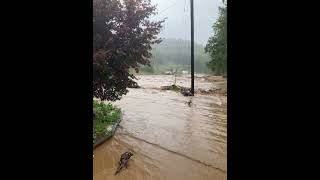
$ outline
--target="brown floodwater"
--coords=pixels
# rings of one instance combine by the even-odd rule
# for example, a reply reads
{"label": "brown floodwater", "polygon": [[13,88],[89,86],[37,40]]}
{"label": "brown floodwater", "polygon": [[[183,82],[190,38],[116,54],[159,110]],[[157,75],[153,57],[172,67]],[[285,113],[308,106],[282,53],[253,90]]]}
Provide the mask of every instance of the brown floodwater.
{"label": "brown floodwater", "polygon": [[[116,179],[131,180],[154,180],[193,180],[198,179],[223,180],[227,180],[227,96],[216,94],[205,95],[196,93],[194,97],[185,97],[178,93],[171,91],[166,91],[160,90],[160,86],[171,85],[174,81],[174,76],[156,75],[145,75],[143,76],[138,76],[138,84],[143,87],[139,89],[129,89],[129,93],[120,100],[114,103],[123,110],[123,118],[114,136],[94,150],[95,156],[93,162],[93,180],[111,180]],[[195,89],[205,89],[216,88],[227,81],[220,77],[205,77],[198,75],[195,79]],[[132,151],[134,155],[130,158],[128,168],[121,171],[118,175],[114,175],[120,155],[126,151]],[[184,76],[176,79],[178,85],[190,87],[190,77]],[[192,102],[191,107],[187,103],[190,98]]]}

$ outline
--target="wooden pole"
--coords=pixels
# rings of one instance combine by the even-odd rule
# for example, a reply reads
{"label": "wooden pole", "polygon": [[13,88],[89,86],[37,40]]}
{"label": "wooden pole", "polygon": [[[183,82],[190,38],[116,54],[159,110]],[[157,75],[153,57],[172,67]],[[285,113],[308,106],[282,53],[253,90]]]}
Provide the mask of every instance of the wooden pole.
{"label": "wooden pole", "polygon": [[194,15],[193,8],[194,10],[193,5],[193,0],[190,0],[191,13],[190,17],[191,15],[191,93],[193,97],[194,95]]}

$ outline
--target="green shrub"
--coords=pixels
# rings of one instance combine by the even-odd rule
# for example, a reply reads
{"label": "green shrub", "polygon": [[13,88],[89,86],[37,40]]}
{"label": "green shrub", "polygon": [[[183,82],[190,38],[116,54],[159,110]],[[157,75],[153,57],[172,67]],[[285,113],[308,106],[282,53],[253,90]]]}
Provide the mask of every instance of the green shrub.
{"label": "green shrub", "polygon": [[93,102],[93,111],[94,115],[93,120],[93,143],[95,143],[99,138],[110,135],[111,131],[110,133],[107,129],[107,126],[113,124],[119,119],[121,114],[121,110],[118,108],[109,103],[100,102],[95,100]]}

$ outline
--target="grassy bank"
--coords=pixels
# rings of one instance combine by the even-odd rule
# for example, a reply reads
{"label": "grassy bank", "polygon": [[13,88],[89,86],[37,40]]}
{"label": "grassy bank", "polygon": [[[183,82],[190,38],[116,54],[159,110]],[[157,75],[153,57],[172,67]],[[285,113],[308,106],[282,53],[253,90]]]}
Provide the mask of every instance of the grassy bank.
{"label": "grassy bank", "polygon": [[120,118],[121,114],[121,110],[118,108],[109,103],[100,102],[95,100],[93,102],[93,114],[94,112],[93,121],[93,144],[97,142],[100,139],[107,136],[110,136],[112,132],[112,125],[116,123]]}

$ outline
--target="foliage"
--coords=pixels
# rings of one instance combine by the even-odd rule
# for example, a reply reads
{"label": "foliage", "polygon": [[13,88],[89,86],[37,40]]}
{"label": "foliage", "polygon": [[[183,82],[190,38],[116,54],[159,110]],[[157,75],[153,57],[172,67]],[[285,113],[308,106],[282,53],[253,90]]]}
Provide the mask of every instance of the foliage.
{"label": "foliage", "polygon": [[163,86],[162,85],[161,90],[169,90],[177,92],[179,92],[184,88],[179,86],[178,86],[175,84],[174,84],[170,86]]}
{"label": "foliage", "polygon": [[120,109],[113,106],[109,103],[107,104],[103,102],[94,101],[93,103],[94,115],[95,113],[94,121],[96,120],[108,123],[112,123],[113,122],[119,118],[120,110]]}
{"label": "foliage", "polygon": [[209,38],[209,39],[205,48],[205,51],[210,54],[211,60],[207,65],[211,68],[211,70],[215,72],[218,75],[223,75],[227,74],[227,3],[228,2],[224,1],[224,5],[223,7],[219,7],[219,17],[213,26],[214,34],[214,36]]}
{"label": "foliage", "polygon": [[94,114],[93,121],[93,143],[95,143],[97,139],[98,139],[105,136],[110,135],[111,132],[107,130],[107,126],[113,124],[118,120],[119,120],[121,114],[121,110],[118,108],[114,106],[109,103],[107,104],[103,102],[93,101],[93,110]]}
{"label": "foliage", "polygon": [[164,21],[150,21],[149,16],[156,14],[156,6],[151,5],[150,0],[93,0],[93,93],[94,97],[104,100],[114,101],[119,99],[128,92],[127,87],[134,86],[136,83],[132,80],[136,78],[128,69],[133,68],[138,73],[140,65],[149,65],[151,56],[151,45],[156,44],[161,42],[161,39],[157,38]]}
{"label": "foliage", "polygon": [[176,85],[175,84],[171,86],[170,90],[177,92],[181,91],[180,90],[180,88]]}

